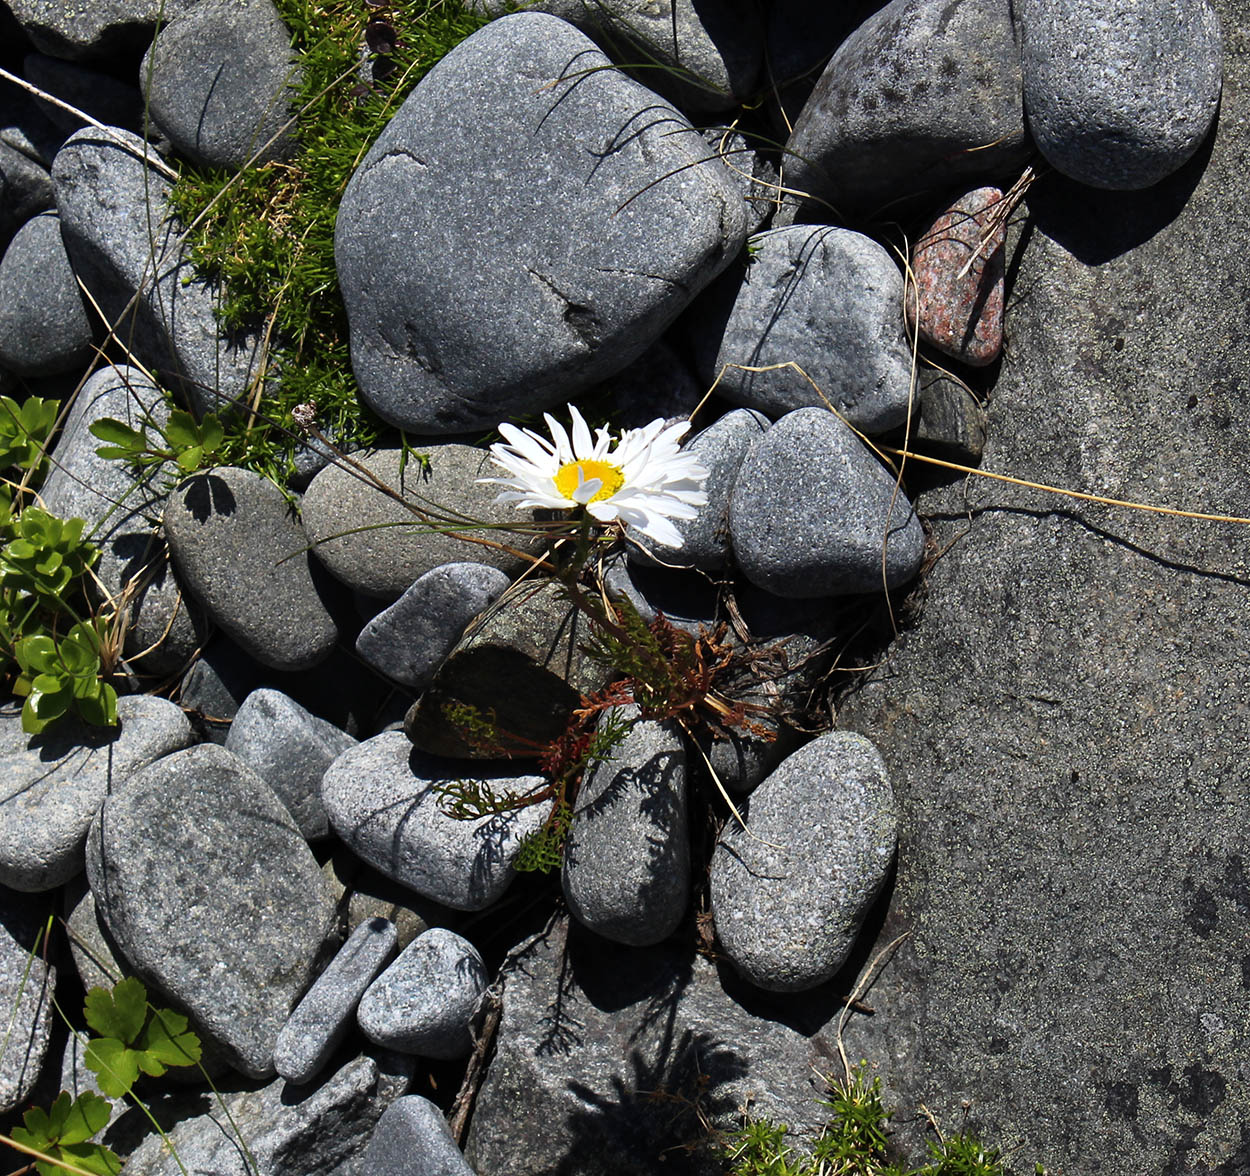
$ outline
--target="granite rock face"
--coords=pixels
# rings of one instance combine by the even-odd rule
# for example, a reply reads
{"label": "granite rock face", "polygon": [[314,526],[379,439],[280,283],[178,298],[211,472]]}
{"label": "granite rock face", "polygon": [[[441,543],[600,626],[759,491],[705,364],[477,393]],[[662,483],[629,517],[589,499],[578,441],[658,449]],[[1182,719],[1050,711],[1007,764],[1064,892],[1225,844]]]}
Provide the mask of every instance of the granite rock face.
{"label": "granite rock face", "polygon": [[1024,99],[1030,133],[1047,162],[1064,174],[1084,184],[1107,189],[1141,189],[1154,184],[1180,167],[1194,154],[1213,123],[1220,100],[1222,68],[1220,21],[1210,0],[1168,0],[1160,4],[1138,5],[1117,0],[1017,0],[1014,10],[1021,34]]}
{"label": "granite rock face", "polygon": [[[370,150],[345,191],[336,227],[336,263],[351,326],[352,363],[365,401],[386,420],[417,433],[451,433],[493,426],[503,418],[560,403],[626,366],[649,346],[742,246],[747,222],[745,203],[725,167],[706,156],[704,141],[681,115],[657,102],[655,94],[610,68],[592,41],[564,21],[542,14],[520,13],[493,22],[462,43],[428,73]],[[467,128],[465,134],[447,136],[449,122]]]}
{"label": "granite rock face", "polygon": [[271,0],[200,0],[160,29],[139,70],[152,120],[168,135],[179,152],[204,167],[236,170],[257,156],[257,162],[289,158],[297,147],[290,128],[289,88],[299,82],[289,33]]}
{"label": "granite rock face", "polygon": [[848,427],[825,409],[803,408],[781,417],[750,451],[739,472],[730,501],[730,537],[740,568],[750,582],[778,596],[802,599],[895,588],[916,574],[924,551],[924,534],[919,520],[893,478]]}
{"label": "granite rock face", "polygon": [[775,417],[798,408],[831,403],[853,426],[873,435],[897,426],[906,420],[911,374],[911,355],[903,327],[903,278],[887,250],[873,239],[847,229],[792,225],[760,234],[750,240],[753,253],[723,324],[717,314],[696,337],[701,374],[707,386],[719,379],[716,391],[732,402],[755,408]]}
{"label": "granite rock face", "polygon": [[[1020,1155],[1051,1170],[1082,1170],[1096,1156],[1101,1174],[1240,1172],[1246,1167],[1247,1117],[1241,1077],[1250,1065],[1242,966],[1250,924],[1244,830],[1250,818],[1246,771],[1250,567],[1244,527],[1160,517],[976,481],[921,496],[939,549],[958,539],[927,577],[923,618],[841,711],[841,722],[875,739],[901,804],[899,870],[888,915],[870,954],[910,931],[872,989],[873,1018],[851,1015],[844,1033],[848,1054],[881,1065],[896,1106],[927,1105],[940,1122],[960,1122],[966,1100],[981,1138],[1017,1141]],[[1073,489],[1209,512],[1245,515],[1250,463],[1243,440],[1250,361],[1243,309],[1250,287],[1236,244],[1244,201],[1247,54],[1229,45],[1224,111],[1212,151],[1145,192],[1099,192],[1051,175],[1027,197],[1035,228],[1015,283],[1030,295],[1009,313],[1012,342],[991,400],[986,470]],[[1241,6],[1219,4],[1227,28],[1244,19]]]}
{"label": "granite rock face", "polygon": [[1008,6],[997,0],[891,0],[842,42],[800,114],[788,143],[782,182],[813,197],[801,206],[816,218],[827,218],[830,203],[840,214],[890,218],[903,200],[1023,165],[1027,155],[1021,92],[1020,58]]}
{"label": "granite rock face", "polygon": [[57,374],[80,366],[89,355],[92,340],[91,327],[61,238],[59,218],[50,213],[32,218],[17,232],[0,262],[0,363],[22,376],[40,376]]}
{"label": "granite rock face", "polygon": [[335,925],[334,906],[326,882],[292,818],[272,790],[241,761],[216,745],[205,744],[168,756],[131,777],[125,788],[110,795],[88,837],[88,876],[103,922],[137,975],[190,1011],[199,1030],[220,1046],[235,1067],[252,1077],[272,1076],[275,1041],[291,1009],[311,978],[316,957]]}
{"label": "granite rock face", "polygon": [[326,586],[310,563],[306,533],[277,485],[251,471],[233,467],[218,467],[183,480],[170,495],[164,514],[165,532],[175,564],[185,583],[212,619],[253,658],[277,670],[303,670],[328,658],[337,640],[339,630],[324,601]]}

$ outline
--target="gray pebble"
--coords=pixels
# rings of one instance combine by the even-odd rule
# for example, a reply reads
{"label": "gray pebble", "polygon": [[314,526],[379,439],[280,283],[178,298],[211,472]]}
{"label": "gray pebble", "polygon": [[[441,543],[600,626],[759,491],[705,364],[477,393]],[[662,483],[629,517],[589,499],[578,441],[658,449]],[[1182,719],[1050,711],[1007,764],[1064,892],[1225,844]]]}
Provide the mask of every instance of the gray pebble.
{"label": "gray pebble", "polygon": [[475,1176],[454,1140],[442,1113],[435,1104],[419,1095],[408,1095],[395,1101],[382,1116],[375,1129],[361,1161],[361,1170],[372,1176],[411,1176],[415,1169],[423,1176]]}
{"label": "gray pebble", "polygon": [[26,1099],[39,1076],[49,1045],[52,1023],[52,998],[57,979],[56,969],[45,962],[38,948],[43,921],[37,908],[33,908],[29,897],[0,887],[0,1006],[4,1011],[4,1031],[0,1038],[5,1047],[0,1052],[0,1115],[20,1106]]}
{"label": "gray pebble", "polygon": [[355,648],[365,660],[397,682],[419,690],[426,686],[439,666],[455,646],[466,626],[507,590],[511,581],[505,572],[481,563],[462,562],[442,565],[421,575],[395,603],[377,615],[360,631]]}
{"label": "gray pebble", "polygon": [[747,579],[779,597],[808,598],[877,591],[901,585],[918,572],[924,548],[924,532],[910,504],[889,473],[845,424],[825,409],[803,408],[780,418],[752,450],[739,471],[730,506],[730,533],[738,563]]}
{"label": "gray pebble", "polygon": [[268,782],[293,817],[307,841],[328,836],[329,825],[320,794],[320,782],[326,770],[337,757],[357,742],[353,737],[314,715],[277,689],[261,688],[249,694],[236,714],[225,742],[226,749],[239,757]]}
{"label": "gray pebble", "polygon": [[470,1024],[489,979],[480,955],[469,941],[445,928],[432,928],[415,939],[366,991],[356,1013],[362,1032],[379,1045],[429,1058],[454,1059],[467,1055],[472,1047]]}
{"label": "gray pebble", "polygon": [[835,731],[821,736],[786,759],[752,794],[747,815],[748,834],[732,821],[727,824],[714,853],[710,871],[711,904],[719,941],[739,972],[752,983],[769,991],[792,992],[809,989],[831,978],[848,958],[865,916],[886,878],[896,847],[895,801],[881,757],[870,741],[855,733]]}
{"label": "gray pebble", "polygon": [[365,991],[396,951],[396,930],[393,924],[383,919],[371,919],[358,925],[336,955],[292,1012],[277,1039],[273,1061],[278,1074],[292,1083],[305,1084],[321,1070],[353,1025],[356,1007]]}

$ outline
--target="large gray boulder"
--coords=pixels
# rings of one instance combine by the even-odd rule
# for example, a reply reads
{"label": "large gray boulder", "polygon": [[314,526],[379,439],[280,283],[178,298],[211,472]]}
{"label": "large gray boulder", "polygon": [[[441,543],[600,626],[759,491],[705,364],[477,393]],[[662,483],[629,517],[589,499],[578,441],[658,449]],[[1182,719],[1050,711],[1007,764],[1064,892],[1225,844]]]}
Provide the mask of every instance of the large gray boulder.
{"label": "large gray boulder", "polygon": [[[942,1124],[962,1122],[969,1103],[975,1128],[1051,1171],[1097,1169],[1106,1176],[1245,1172],[1250,1118],[1244,1093],[1250,1043],[1244,1031],[1250,917],[1243,832],[1250,820],[1246,773],[1250,568],[1246,527],[1107,508],[1039,492],[964,480],[920,499],[944,554],[928,573],[920,621],[842,710],[841,720],[878,742],[900,800],[900,867],[888,919],[869,955],[908,931],[868,997],[876,1016],[848,1020],[847,1053],[877,1063],[904,1118],[922,1101]],[[1248,283],[1240,250],[1247,142],[1240,119],[1229,117],[1211,151],[1145,193],[1098,193],[1053,176],[1029,194],[1033,229],[1015,285],[1029,294],[1007,312],[1012,342],[992,399],[986,469],[1092,493],[1217,513],[1250,516],[1250,460],[1244,442],[1250,347],[1243,325]],[[1246,55],[1229,55],[1226,99],[1250,86]],[[1219,4],[1228,26],[1244,21],[1242,5]]]}
{"label": "large gray boulder", "polygon": [[364,401],[389,422],[418,433],[450,433],[478,429],[559,403],[623,368],[644,351],[739,250],[746,234],[747,209],[732,177],[681,115],[657,100],[656,95],[618,72],[583,33],[553,16],[523,12],[494,21],[462,43],[429,72],[382,133],[347,187],[336,222],[336,261],[351,328],[352,361]]}

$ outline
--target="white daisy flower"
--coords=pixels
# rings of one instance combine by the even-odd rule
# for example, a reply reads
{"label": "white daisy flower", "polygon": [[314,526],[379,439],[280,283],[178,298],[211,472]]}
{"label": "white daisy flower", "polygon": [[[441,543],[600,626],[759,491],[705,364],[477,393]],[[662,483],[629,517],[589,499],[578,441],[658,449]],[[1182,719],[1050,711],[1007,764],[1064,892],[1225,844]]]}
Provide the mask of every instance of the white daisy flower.
{"label": "white daisy flower", "polygon": [[582,508],[595,520],[603,523],[620,522],[641,535],[667,547],[681,548],[682,536],[670,519],[693,519],[708,499],[702,488],[709,472],[693,455],[679,450],[679,442],[691,426],[686,421],[667,427],[661,418],[641,428],[625,430],[616,442],[606,429],[598,429],[593,440],[588,426],[576,408],[570,405],[572,436],[549,413],[544,415],[552,440],[504,422],[498,429],[507,442],[491,445],[491,459],[511,476],[507,478],[483,478],[478,481],[508,487],[495,499],[521,507],[556,510]]}

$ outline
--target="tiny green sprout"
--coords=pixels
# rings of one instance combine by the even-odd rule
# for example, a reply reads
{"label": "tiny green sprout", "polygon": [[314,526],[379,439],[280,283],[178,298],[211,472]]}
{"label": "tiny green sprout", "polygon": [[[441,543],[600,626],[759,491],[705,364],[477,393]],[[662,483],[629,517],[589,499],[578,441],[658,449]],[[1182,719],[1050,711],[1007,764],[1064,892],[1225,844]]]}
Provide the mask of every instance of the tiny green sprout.
{"label": "tiny green sprout", "polygon": [[198,1036],[187,1030],[188,1018],[171,1010],[150,1008],[143,983],[132,977],[119,982],[111,991],[95,987],[87,994],[84,1011],[88,1025],[101,1036],[91,1039],[85,1055],[85,1063],[97,1076],[101,1090],[114,1098],[130,1092],[141,1072],[153,1077],[161,1076],[168,1067],[196,1065],[202,1055]]}
{"label": "tiny green sprout", "polygon": [[112,1150],[101,1144],[90,1142],[91,1138],[108,1123],[111,1109],[109,1101],[93,1092],[85,1092],[76,1099],[68,1092],[62,1090],[48,1111],[36,1107],[26,1111],[23,1117],[24,1127],[13,1127],[12,1140],[48,1157],[50,1161],[39,1160],[33,1165],[40,1176],[53,1176],[66,1170],[57,1161],[63,1161],[81,1170],[103,1176],[113,1176],[121,1170],[121,1161]]}

